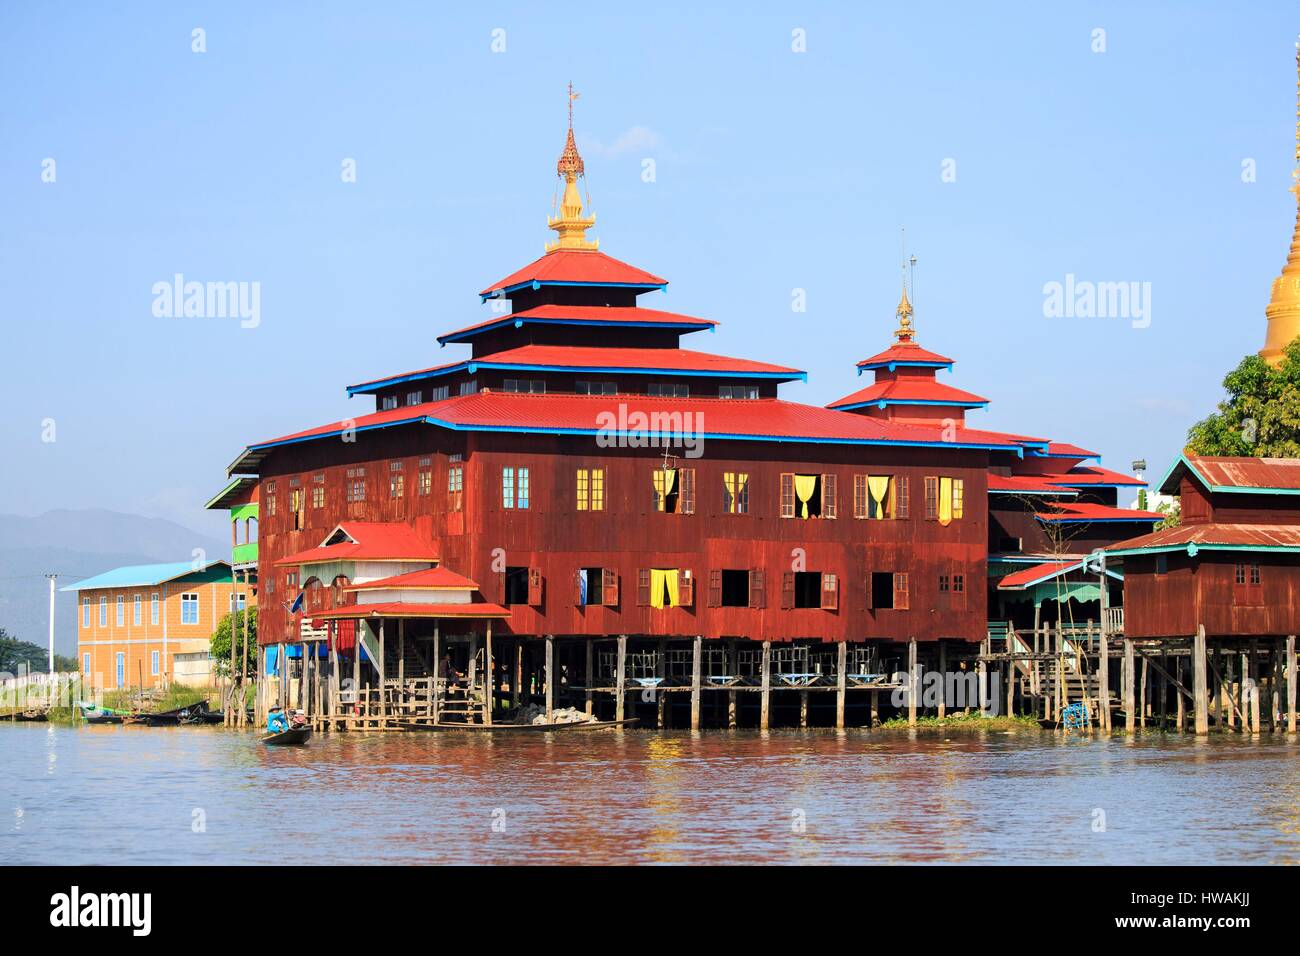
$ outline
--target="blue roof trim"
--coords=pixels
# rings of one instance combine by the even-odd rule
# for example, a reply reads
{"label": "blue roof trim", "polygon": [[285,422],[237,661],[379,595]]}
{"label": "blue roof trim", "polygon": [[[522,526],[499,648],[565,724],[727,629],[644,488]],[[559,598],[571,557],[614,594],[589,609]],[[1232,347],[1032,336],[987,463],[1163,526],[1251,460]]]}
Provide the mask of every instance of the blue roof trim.
{"label": "blue roof trim", "polygon": [[351,397],[356,394],[371,394],[383,388],[408,382],[417,381],[453,374],[466,369],[470,367],[471,363],[467,361],[453,365],[419,372],[410,373],[368,383],[347,386],[347,395]]}
{"label": "blue roof trim", "polygon": [[897,367],[918,367],[942,369],[952,369],[954,362],[914,361],[888,361],[884,362],[876,362],[856,365],[860,376],[864,371],[886,368],[890,371],[894,371]]}
{"label": "blue roof trim", "polygon": [[697,322],[666,322],[568,319],[520,318],[513,316],[507,316],[500,321],[466,330],[437,337],[436,341],[441,345],[465,341],[483,333],[512,324],[519,328],[525,324],[566,325],[612,327],[659,328],[674,330],[696,331],[703,329],[716,329],[716,323],[703,321]]}
{"label": "blue roof trim", "polygon": [[343,428],[275,441],[250,445],[245,448],[245,453],[252,451],[257,451],[319,439],[339,436],[348,431],[361,432],[409,424],[425,423],[433,421],[426,416],[422,415],[383,423],[350,428]]}
{"label": "blue roof trim", "polygon": [[880,399],[870,401],[841,405],[826,406],[837,411],[847,411],[867,407],[875,407],[884,408],[891,405],[908,406],[940,406],[970,408],[977,408],[986,406],[989,401],[973,402],[947,401],[941,400],[902,400]]}
{"label": "blue roof trim", "polygon": [[530,280],[494,290],[479,295],[482,302],[490,298],[496,298],[524,288],[538,289],[544,286],[625,288],[637,288],[649,290],[662,290],[667,288],[668,283],[635,283]]}
{"label": "blue roof trim", "polygon": [[1190,557],[1194,557],[1202,550],[1238,552],[1267,552],[1300,553],[1300,546],[1272,545],[1224,544],[1196,543],[1190,543],[1119,549],[1103,549],[1103,553],[1109,556],[1129,556],[1162,553],[1186,552]]}
{"label": "blue roof trim", "polygon": [[[793,435],[785,436],[760,436],[732,433],[718,433],[706,432],[695,437],[702,439],[775,442],[791,442],[813,444],[838,444],[884,446],[950,448],[966,450],[1010,450],[1000,446],[982,444],[935,441],[931,442],[887,440],[820,438]],[[463,425],[430,417],[424,421],[455,431],[473,431],[570,435],[596,435],[627,436],[629,432],[587,428],[550,428],[526,426]],[[664,437],[677,438],[676,432],[638,431],[633,434],[638,438],[655,439]]]}
{"label": "blue roof trim", "polygon": [[1163,517],[1107,518],[1090,518],[1067,516],[1062,516],[1058,518],[1045,518],[1041,516],[1036,516],[1037,520],[1043,523],[1060,524],[1124,523],[1150,523],[1154,524],[1164,520]]}
{"label": "blue roof trim", "polygon": [[1079,491],[1068,488],[1056,487],[1058,488],[1012,490],[1004,489],[997,489],[989,488],[987,493],[991,495],[995,494],[1016,495],[1020,494],[1037,495],[1077,496]]}

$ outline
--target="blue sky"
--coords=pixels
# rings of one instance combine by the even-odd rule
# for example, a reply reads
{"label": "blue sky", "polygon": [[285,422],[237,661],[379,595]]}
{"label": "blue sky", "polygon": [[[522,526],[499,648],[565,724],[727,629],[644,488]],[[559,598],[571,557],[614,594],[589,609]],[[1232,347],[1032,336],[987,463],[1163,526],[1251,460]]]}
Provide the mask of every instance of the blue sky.
{"label": "blue sky", "polygon": [[[958,359],[947,381],[993,400],[970,423],[1093,446],[1116,468],[1145,456],[1158,474],[1178,451],[1189,425],[1213,407],[1225,371],[1263,342],[1269,284],[1282,265],[1296,212],[1289,186],[1295,107],[1294,4],[1082,4],[745,4],[743,13],[712,11],[697,3],[636,5],[388,4],[133,4],[119,13],[86,4],[5,4],[0,28],[0,284],[4,305],[0,493],[5,510],[32,515],[53,507],[104,507],[159,516],[218,533],[222,520],[199,510],[243,444],[369,409],[369,399],[346,399],[345,384],[459,357],[464,347],[438,348],[436,334],[487,317],[476,291],[541,254],[565,124],[565,84],[580,90],[576,122],[603,251],[669,278],[670,290],[641,303],[719,320],[720,330],[687,337],[687,347],[794,364],[810,373],[784,397],[822,404],[860,387],[852,362],[885,347],[894,326],[901,225],[916,256],[916,320],[921,344]],[[202,281],[260,282],[262,322],[154,317],[152,285],[177,273]],[[1043,287],[1072,274],[1082,281],[1151,283],[1149,328],[1124,319],[1045,318]],[[790,311],[795,288],[807,290],[807,313]],[[194,28],[205,30],[207,52],[191,52]],[[356,160],[357,182],[342,182],[341,163]],[[792,52],[792,30],[806,30],[806,52]],[[655,159],[656,181],[642,182],[643,159]],[[1255,160],[1257,182],[1241,181],[1245,159]],[[492,52],[493,30],[505,30],[505,52]],[[43,160],[55,160],[55,182],[42,182]],[[54,419],[56,441],[42,441],[44,420]]]}

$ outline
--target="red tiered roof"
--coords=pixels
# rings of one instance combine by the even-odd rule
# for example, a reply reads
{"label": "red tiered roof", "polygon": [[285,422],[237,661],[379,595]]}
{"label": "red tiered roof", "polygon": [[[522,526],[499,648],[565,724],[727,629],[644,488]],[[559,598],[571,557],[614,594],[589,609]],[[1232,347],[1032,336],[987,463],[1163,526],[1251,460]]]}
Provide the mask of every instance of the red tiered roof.
{"label": "red tiered roof", "polygon": [[1001,590],[1020,590],[1051,579],[1082,566],[1081,560],[1071,560],[1069,561],[1056,561],[1033,565],[1006,575],[999,580],[997,586]]}
{"label": "red tiered roof", "polygon": [[423,561],[436,562],[439,558],[432,543],[424,540],[408,525],[400,522],[349,522],[340,523],[322,542],[329,542],[341,533],[350,539],[305,550],[287,556],[275,562],[276,566],[315,564],[336,561]]}
{"label": "red tiered roof", "polygon": [[1041,475],[1039,479],[1050,484],[1072,487],[1085,487],[1101,485],[1109,485],[1145,487],[1147,482],[1125,474],[1098,466],[1076,466],[1067,472]]}
{"label": "red tiered roof", "polygon": [[584,306],[547,304],[498,316],[439,336],[437,340],[440,344],[465,340],[480,332],[493,328],[519,323],[564,324],[583,324],[656,325],[681,327],[688,332],[717,326],[716,321],[675,313],[639,307],[609,306]]}
{"label": "red tiered roof", "polygon": [[371,617],[380,618],[424,618],[502,619],[510,617],[510,611],[501,605],[490,603],[450,603],[412,604],[400,602],[352,605],[312,613],[312,619],[362,619]]}
{"label": "red tiered roof", "polygon": [[594,250],[561,249],[549,253],[483,290],[480,295],[486,297],[500,291],[509,291],[535,282],[563,284],[575,283],[601,285],[613,285],[655,288],[667,285],[667,280]]}
{"label": "red tiered roof", "polygon": [[856,363],[860,371],[886,366],[892,363],[910,363],[937,366],[953,366],[954,360],[923,348],[913,343],[898,343],[882,352]]}
{"label": "red tiered roof", "polygon": [[1092,452],[1073,444],[1061,442],[1050,442],[1046,454],[1051,457],[1076,458],[1080,460],[1087,459],[1100,459],[1100,453]]}
{"label": "red tiered roof", "polygon": [[988,493],[1065,496],[1076,496],[1078,492],[1067,487],[1053,485],[1031,475],[1003,475],[991,472],[988,477]]}
{"label": "red tiered roof", "polygon": [[973,407],[988,404],[988,399],[932,380],[909,378],[878,381],[869,386],[836,401],[826,407],[833,409],[861,406],[882,402],[889,404],[931,404],[938,403]]}

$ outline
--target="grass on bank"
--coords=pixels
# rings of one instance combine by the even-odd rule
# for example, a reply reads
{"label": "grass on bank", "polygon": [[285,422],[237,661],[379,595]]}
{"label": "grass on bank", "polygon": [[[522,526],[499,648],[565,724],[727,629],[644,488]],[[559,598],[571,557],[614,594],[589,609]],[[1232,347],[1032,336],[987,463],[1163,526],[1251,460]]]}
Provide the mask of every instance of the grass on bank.
{"label": "grass on bank", "polygon": [[984,730],[994,729],[1039,728],[1038,718],[1029,715],[987,716],[974,709],[968,713],[957,712],[941,718],[933,715],[918,716],[915,725],[909,725],[906,714],[891,717],[880,724],[880,729],[900,729],[929,728]]}

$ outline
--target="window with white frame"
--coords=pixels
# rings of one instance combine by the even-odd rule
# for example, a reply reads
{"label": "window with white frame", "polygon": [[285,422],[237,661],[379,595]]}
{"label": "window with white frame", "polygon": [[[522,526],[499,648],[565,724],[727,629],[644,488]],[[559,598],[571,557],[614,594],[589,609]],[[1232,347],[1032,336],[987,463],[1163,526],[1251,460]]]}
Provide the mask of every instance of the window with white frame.
{"label": "window with white frame", "polygon": [[83,676],[90,676],[91,660],[91,656],[89,652],[84,652],[82,656],[82,668]]}
{"label": "window with white frame", "polygon": [[120,627],[125,625],[125,595],[117,595],[115,605],[116,609],[115,614],[115,624]]}
{"label": "window with white frame", "polygon": [[135,594],[133,598],[133,626],[141,626],[143,622],[143,596],[140,594]]}
{"label": "window with white frame", "polygon": [[382,396],[381,403],[381,410],[390,410],[398,407],[398,397],[395,395]]}
{"label": "window with white frame", "polygon": [[237,594],[233,593],[230,596],[230,611],[233,612],[237,610],[241,611],[245,609],[247,601],[247,595],[242,591]]}
{"label": "window with white frame", "polygon": [[100,627],[106,627],[108,624],[107,597],[102,595],[99,600],[99,620],[98,622]]}
{"label": "window with white frame", "polygon": [[158,676],[160,671],[160,652],[156,650],[151,652],[151,676]]}
{"label": "window with white frame", "polygon": [[575,382],[575,390],[577,394],[590,395],[614,395],[618,394],[617,383],[604,381],[586,381],[580,380]]}
{"label": "window with white frame", "polygon": [[719,397],[725,399],[742,399],[751,400],[759,398],[759,389],[757,385],[745,385],[729,384],[719,386]]}
{"label": "window with white frame", "polygon": [[185,593],[181,595],[181,623],[184,625],[195,625],[199,623],[199,593]]}
{"label": "window with white frame", "polygon": [[406,404],[408,406],[421,404],[423,400],[423,395],[422,390],[413,390],[406,393]]}
{"label": "window with white frame", "polygon": [[476,394],[478,390],[477,380],[472,379],[460,383],[458,391],[459,395],[463,396]]}
{"label": "window with white frame", "polygon": [[91,602],[89,598],[83,598],[82,605],[82,624],[83,628],[90,628],[91,624]]}
{"label": "window with white frame", "polygon": [[152,592],[150,599],[150,617],[152,626],[159,624],[159,614],[160,610],[159,601],[159,596],[157,592]]}
{"label": "window with white frame", "polygon": [[689,397],[689,386],[684,383],[649,383],[647,390],[647,395],[661,397],[671,397],[680,398]]}

